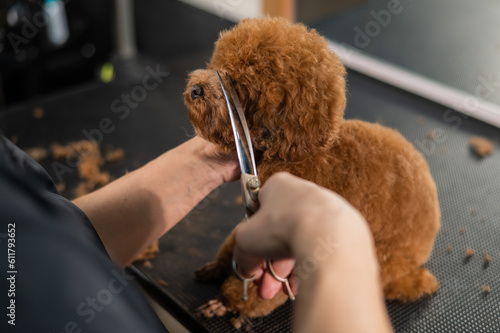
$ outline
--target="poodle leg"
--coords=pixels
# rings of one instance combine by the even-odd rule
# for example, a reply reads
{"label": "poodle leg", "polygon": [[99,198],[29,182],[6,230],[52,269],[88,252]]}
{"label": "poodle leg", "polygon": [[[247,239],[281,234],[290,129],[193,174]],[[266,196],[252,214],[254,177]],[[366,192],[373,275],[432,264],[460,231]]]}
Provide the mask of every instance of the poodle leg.
{"label": "poodle leg", "polygon": [[234,246],[234,230],[226,239],[219,249],[217,254],[215,260],[204,265],[195,272],[195,276],[197,280],[203,282],[207,282],[221,280],[230,275],[232,271],[231,266],[233,252]]}
{"label": "poodle leg", "polygon": [[195,272],[195,277],[197,281],[204,282],[210,282],[220,280],[224,277],[225,273],[224,265],[216,260],[205,264],[197,270]]}
{"label": "poodle leg", "polygon": [[429,295],[434,293],[440,288],[437,280],[426,268],[418,268],[408,273],[393,280],[384,285],[384,294],[387,300],[399,300],[405,302],[409,302],[417,300],[425,295]]}

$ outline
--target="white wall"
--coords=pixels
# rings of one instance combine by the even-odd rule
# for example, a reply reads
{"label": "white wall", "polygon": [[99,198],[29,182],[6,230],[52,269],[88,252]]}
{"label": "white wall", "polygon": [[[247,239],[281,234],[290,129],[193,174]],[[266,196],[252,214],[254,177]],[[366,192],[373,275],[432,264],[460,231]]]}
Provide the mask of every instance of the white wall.
{"label": "white wall", "polygon": [[262,8],[261,0],[178,0],[191,5],[216,15],[222,18],[235,22],[237,22],[244,18],[261,16]]}

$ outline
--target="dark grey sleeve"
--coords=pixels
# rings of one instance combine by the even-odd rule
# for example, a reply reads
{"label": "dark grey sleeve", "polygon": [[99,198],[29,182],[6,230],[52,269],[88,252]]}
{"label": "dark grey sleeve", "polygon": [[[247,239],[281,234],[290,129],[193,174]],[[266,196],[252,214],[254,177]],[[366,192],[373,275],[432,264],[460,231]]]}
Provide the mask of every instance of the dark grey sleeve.
{"label": "dark grey sleeve", "polygon": [[134,276],[123,271],[113,264],[86,215],[69,201],[58,194],[52,181],[40,166],[11,143],[2,138],[0,145],[0,298],[0,332],[37,332],[48,333],[71,332],[166,332],[165,328],[141,293],[134,280]]}

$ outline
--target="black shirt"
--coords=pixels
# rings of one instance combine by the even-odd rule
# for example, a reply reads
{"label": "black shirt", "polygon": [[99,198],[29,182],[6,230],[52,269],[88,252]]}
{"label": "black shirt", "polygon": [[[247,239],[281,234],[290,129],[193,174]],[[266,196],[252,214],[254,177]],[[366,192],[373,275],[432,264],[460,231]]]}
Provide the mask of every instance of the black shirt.
{"label": "black shirt", "polygon": [[1,277],[0,288],[0,332],[35,332],[48,333],[71,332],[167,332],[134,281],[135,277],[123,271],[111,261],[99,237],[85,214],[77,207],[58,193],[53,182],[43,168],[26,154],[0,135],[0,273]]}

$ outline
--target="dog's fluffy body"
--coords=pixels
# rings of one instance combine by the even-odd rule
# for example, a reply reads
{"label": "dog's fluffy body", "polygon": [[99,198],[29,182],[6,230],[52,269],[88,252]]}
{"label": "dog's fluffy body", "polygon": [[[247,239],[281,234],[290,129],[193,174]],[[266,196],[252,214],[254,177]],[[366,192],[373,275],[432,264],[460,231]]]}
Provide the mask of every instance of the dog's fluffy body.
{"label": "dog's fluffy body", "polygon": [[[286,171],[337,192],[361,212],[371,228],[381,271],[381,286],[387,299],[411,301],[438,290],[438,282],[428,270],[421,267],[429,258],[441,222],[436,188],[425,159],[397,131],[361,121],[343,119],[345,104],[345,69],[335,54],[328,49],[326,41],[314,31],[300,24],[292,25],[281,19],[253,19],[243,21],[231,30],[221,33],[208,68],[191,72],[185,95],[190,118],[199,135],[217,144],[222,151],[234,151],[234,139],[227,110],[215,71],[230,74],[245,111],[257,159],[259,178],[264,182],[275,172]],[[250,288],[250,301],[241,302],[241,282],[231,275],[231,261],[234,239],[232,233],[221,247],[215,261],[204,266],[197,274],[200,279],[226,279],[221,289],[222,301],[227,309],[249,317],[266,315],[286,300],[286,295],[281,292],[272,300],[266,301],[258,298],[255,285]],[[193,85],[201,87],[202,95],[192,96]]]}

